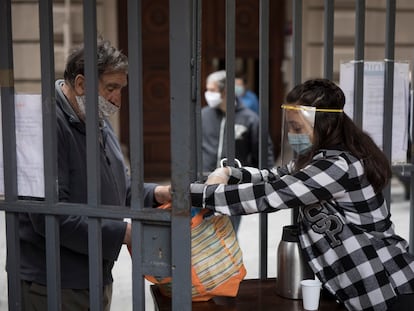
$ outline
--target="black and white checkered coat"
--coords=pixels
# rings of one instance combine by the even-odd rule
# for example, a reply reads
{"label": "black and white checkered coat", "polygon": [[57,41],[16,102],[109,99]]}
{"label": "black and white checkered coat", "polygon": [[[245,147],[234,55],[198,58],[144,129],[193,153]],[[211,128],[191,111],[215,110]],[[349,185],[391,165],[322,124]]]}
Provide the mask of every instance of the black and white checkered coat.
{"label": "black and white checkered coat", "polygon": [[207,208],[220,213],[230,215],[248,214],[260,212],[271,212],[287,208],[300,207],[300,240],[301,246],[313,270],[326,288],[345,304],[348,310],[387,310],[398,294],[414,293],[414,256],[407,253],[407,242],[395,234],[388,209],[382,194],[376,194],[364,175],[363,163],[347,152],[336,150],[323,150],[316,154],[310,164],[294,174],[289,174],[289,165],[283,169],[261,170],[250,168],[236,169],[232,167],[229,185],[213,185],[191,184],[192,205]]}

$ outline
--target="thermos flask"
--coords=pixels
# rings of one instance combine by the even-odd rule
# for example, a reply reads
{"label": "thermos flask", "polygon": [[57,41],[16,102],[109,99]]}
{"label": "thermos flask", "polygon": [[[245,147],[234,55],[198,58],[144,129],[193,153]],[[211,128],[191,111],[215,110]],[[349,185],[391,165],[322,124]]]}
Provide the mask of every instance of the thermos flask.
{"label": "thermos flask", "polygon": [[304,279],[313,279],[314,275],[308,264],[304,259],[302,253],[299,243],[299,229],[298,225],[283,226],[282,239],[278,246],[277,253],[277,279],[276,290],[277,294],[283,297],[293,299],[302,299],[302,295],[300,281]]}

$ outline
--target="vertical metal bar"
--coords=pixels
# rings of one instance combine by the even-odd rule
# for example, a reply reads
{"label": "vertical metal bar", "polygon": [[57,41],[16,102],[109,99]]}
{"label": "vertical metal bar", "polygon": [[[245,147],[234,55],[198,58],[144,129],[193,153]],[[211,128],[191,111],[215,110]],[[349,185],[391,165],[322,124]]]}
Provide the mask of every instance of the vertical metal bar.
{"label": "vertical metal bar", "polygon": [[355,24],[355,54],[354,59],[355,64],[354,69],[354,107],[353,109],[354,113],[353,118],[355,123],[362,128],[363,124],[363,100],[364,78],[364,55],[365,33],[365,0],[355,0],[356,9]]}
{"label": "vertical metal bar", "polygon": [[[293,62],[293,77],[292,85],[295,86],[301,83],[302,78],[302,74],[301,70],[302,66],[302,17],[303,5],[302,0],[293,0],[293,40],[292,48]],[[292,223],[296,223],[299,213],[299,209],[295,207],[292,211]],[[282,144],[283,142],[283,135],[282,137]]]}
{"label": "vertical metal bar", "polygon": [[[0,81],[2,124],[3,145],[8,147],[3,149],[4,184],[5,196],[5,201],[10,203],[17,201],[17,170],[15,120],[14,87],[12,30],[11,13],[11,1],[0,1]],[[21,310],[20,256],[19,225],[18,214],[6,212],[5,216],[6,226],[7,262],[8,284],[8,302],[10,310]]]}
{"label": "vertical metal bar", "polygon": [[192,100],[196,102],[195,111],[195,124],[193,125],[196,130],[195,143],[195,153],[197,157],[197,174],[196,176],[197,180],[203,180],[203,169],[202,164],[203,160],[202,153],[202,137],[201,104],[201,97],[197,95],[201,94],[201,72],[202,38],[202,0],[196,0],[195,5],[193,13],[195,15],[193,29],[195,29],[193,35],[193,39],[195,43],[194,48],[193,55],[195,55],[195,68],[194,72],[195,76],[194,78],[193,93],[193,98]]}
{"label": "vertical metal bar", "polygon": [[293,36],[292,40],[293,42],[292,46],[293,64],[293,86],[300,84],[302,79],[302,70],[301,72],[302,64],[302,19],[303,5],[302,0],[293,0]]}
{"label": "vertical metal bar", "polygon": [[[260,168],[267,167],[268,151],[269,123],[269,10],[269,0],[260,0],[259,25],[259,99],[260,106],[259,113],[260,117],[259,142],[259,164]],[[259,261],[259,275],[260,279],[267,279],[268,243],[268,238],[267,234],[268,230],[268,218],[266,213],[259,216],[259,228],[260,232],[259,247],[260,258]]]}
{"label": "vertical metal bar", "polygon": [[100,167],[98,150],[99,150],[98,114],[98,84],[97,61],[96,7],[96,1],[94,0],[84,2],[84,44],[86,97],[87,101],[95,104],[90,104],[86,106],[86,126],[87,136],[88,192],[88,205],[97,206],[100,202],[100,180],[98,172]]}
{"label": "vertical metal bar", "polygon": [[3,139],[3,145],[10,148],[3,148],[4,174],[5,200],[12,202],[17,200],[17,169],[16,146],[15,123],[14,84],[13,46],[12,41],[11,14],[11,6],[10,1],[1,1],[1,12],[3,16],[0,20],[2,30],[0,33],[1,44],[0,55],[0,77],[2,113]]}
{"label": "vertical metal bar", "polygon": [[[410,174],[410,200],[409,231],[409,252],[414,255],[414,201],[413,197],[414,191],[414,173],[411,169]],[[411,144],[409,152],[411,165],[414,165],[414,151],[413,147],[414,127],[414,105],[413,107],[414,100],[413,95],[414,97],[414,92],[412,89],[414,76],[411,76],[410,102],[409,104],[410,109],[411,123]]]}
{"label": "vertical metal bar", "polygon": [[188,188],[193,174],[191,170],[195,167],[195,157],[189,152],[192,148],[191,144],[195,141],[194,132],[191,127],[194,122],[194,109],[195,103],[192,99],[192,86],[195,68],[194,61],[192,35],[192,26],[193,0],[170,0],[169,4],[170,12],[170,83],[171,123],[171,151],[173,198],[172,221],[172,311],[184,311],[191,310],[191,275],[190,271],[191,263],[190,209],[191,203]]}
{"label": "vertical metal bar", "polygon": [[[130,155],[131,177],[131,209],[142,209],[144,204],[144,193],[143,186],[144,182],[143,129],[143,115],[142,62],[142,1],[132,0],[128,0],[128,44],[129,66],[129,99],[130,133],[135,133],[130,138]],[[132,249],[132,273],[133,295],[133,306],[134,310],[145,310],[145,290],[142,265],[143,259],[143,224],[139,221],[133,221],[132,226],[132,239],[134,247]]]}
{"label": "vertical metal bar", "polygon": [[333,53],[334,45],[333,47],[334,39],[334,0],[325,0],[324,17],[324,76],[326,79],[333,80]]}
{"label": "vertical metal bar", "polygon": [[[386,13],[386,38],[384,66],[384,96],[383,129],[383,151],[390,161],[392,160],[392,135],[393,113],[394,81],[394,68],[395,36],[396,0],[387,0]],[[390,209],[391,195],[391,187],[389,184],[383,191],[388,207]]]}
{"label": "vertical metal bar", "polygon": [[[42,88],[43,136],[44,169],[45,183],[45,201],[47,205],[52,207],[58,201],[57,174],[58,170],[57,165],[56,122],[55,96],[54,81],[54,50],[53,27],[53,1],[49,0],[39,1],[39,15],[43,18],[39,18],[40,36],[41,66]],[[46,245],[47,286],[48,310],[61,310],[61,288],[60,265],[60,234],[57,216],[45,215]]]}
{"label": "vertical metal bar", "polygon": [[6,236],[7,260],[8,292],[8,300],[9,310],[14,311],[23,310],[21,303],[21,294],[20,271],[20,242],[18,232],[19,234],[19,223],[18,214],[10,212],[6,212],[5,216],[6,226]]}
{"label": "vertical metal bar", "polygon": [[142,30],[141,17],[142,15],[141,0],[128,0],[128,46],[129,78],[129,96],[131,103],[129,106],[130,119],[135,122],[130,122],[130,132],[135,134],[131,136],[130,148],[131,168],[131,208],[136,209],[143,208],[143,200],[144,194],[143,187],[144,181],[143,166],[144,162],[143,149],[143,118],[142,113],[143,109],[142,68]]}
{"label": "vertical metal bar", "polygon": [[236,5],[235,0],[226,0],[226,21],[225,23],[226,27],[225,31],[226,37],[226,51],[225,55],[226,73],[226,133],[227,163],[230,166],[234,166],[235,151],[234,132],[235,108],[235,86],[235,45],[235,11]]}
{"label": "vertical metal bar", "polygon": [[[83,21],[84,25],[85,65],[86,100],[89,104],[86,108],[86,142],[87,152],[88,204],[92,207],[98,208],[100,204],[100,165],[98,123],[98,84],[97,61],[97,45],[96,16],[96,0],[91,0],[83,2],[84,16]],[[102,310],[103,306],[103,288],[102,265],[102,248],[101,219],[89,219],[88,231],[89,272],[90,309],[94,311]]]}
{"label": "vertical metal bar", "polygon": [[259,97],[260,109],[259,113],[260,117],[260,129],[259,150],[260,154],[259,159],[259,164],[260,168],[267,167],[268,161],[268,148],[269,126],[269,13],[270,9],[269,4],[269,0],[260,0],[259,27]]}

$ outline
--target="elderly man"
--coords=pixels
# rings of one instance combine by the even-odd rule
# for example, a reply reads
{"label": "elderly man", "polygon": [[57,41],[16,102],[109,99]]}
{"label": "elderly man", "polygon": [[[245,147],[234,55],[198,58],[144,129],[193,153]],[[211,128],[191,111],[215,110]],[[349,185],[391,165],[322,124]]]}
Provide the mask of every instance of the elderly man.
{"label": "elderly man", "polygon": [[[63,80],[56,81],[56,102],[58,153],[58,180],[60,201],[74,203],[87,203],[87,184],[85,115],[87,102],[85,96],[84,48],[80,47],[68,57]],[[101,180],[101,204],[120,206],[128,205],[130,200],[130,181],[119,143],[107,118],[119,109],[121,104],[121,89],[127,85],[127,75],[128,63],[127,58],[107,41],[99,40],[97,46],[97,64],[99,83],[98,87],[99,99],[99,135],[100,147],[99,151]],[[70,216],[60,216],[60,242],[62,301],[62,310],[89,310],[88,222],[86,217],[74,215]],[[44,216],[33,214],[20,214],[21,272],[23,298],[22,305],[24,310],[47,310],[45,237]],[[131,225],[124,221],[104,219],[102,223],[102,263],[96,263],[102,265],[104,310],[110,310],[113,282],[111,270],[123,244],[131,245]],[[165,202],[171,199],[169,186],[161,186],[154,184],[145,184],[145,205],[151,207]]]}

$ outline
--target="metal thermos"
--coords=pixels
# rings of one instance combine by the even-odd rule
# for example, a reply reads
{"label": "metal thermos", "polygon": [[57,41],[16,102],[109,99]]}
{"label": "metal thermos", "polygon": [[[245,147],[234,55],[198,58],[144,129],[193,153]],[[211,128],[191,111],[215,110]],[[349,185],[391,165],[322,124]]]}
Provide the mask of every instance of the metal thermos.
{"label": "metal thermos", "polygon": [[283,226],[282,239],[278,246],[277,255],[277,279],[276,290],[277,294],[283,297],[293,299],[302,299],[302,295],[300,281],[304,279],[313,279],[314,275],[308,264],[304,259],[302,253],[299,243],[299,229],[297,225]]}

